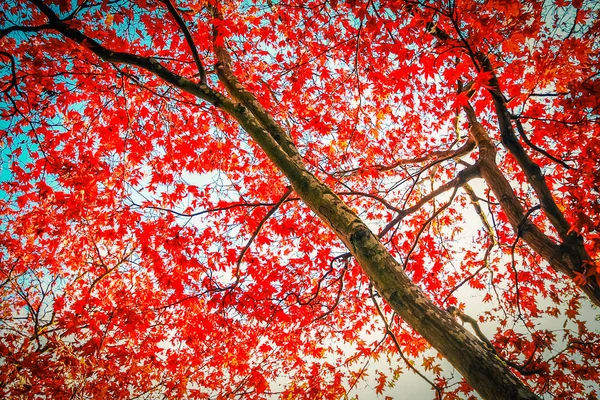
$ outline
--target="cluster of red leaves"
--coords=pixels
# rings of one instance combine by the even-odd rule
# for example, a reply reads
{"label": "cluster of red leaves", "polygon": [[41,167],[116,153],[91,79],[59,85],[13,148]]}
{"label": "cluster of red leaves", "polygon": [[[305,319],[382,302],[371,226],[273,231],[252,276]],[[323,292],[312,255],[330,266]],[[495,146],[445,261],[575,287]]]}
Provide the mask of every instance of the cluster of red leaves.
{"label": "cluster of red leaves", "polygon": [[[386,335],[366,279],[331,231],[292,193],[288,195],[286,181],[236,123],[221,110],[167,84],[136,66],[101,61],[84,42],[78,44],[46,26],[47,19],[34,2],[2,2],[0,16],[2,181],[0,187],[0,393],[5,396],[36,395],[58,398],[126,398],[159,394],[169,397],[263,397],[274,391],[283,398],[339,398],[363,377],[365,360],[391,355],[391,370],[398,373],[398,349],[390,338],[366,343],[365,334]],[[411,277],[441,306],[465,303],[456,289],[466,281],[490,305],[481,322],[501,321],[494,341],[503,357],[539,372],[522,376],[535,390],[558,396],[579,397],[599,382],[600,336],[581,315],[577,286],[599,278],[600,148],[598,121],[598,10],[595,4],[456,0],[447,5],[392,0],[377,2],[223,2],[222,40],[233,56],[234,73],[291,135],[308,167],[375,228]],[[459,160],[435,156],[466,142],[468,125],[456,110],[470,101],[500,150],[498,162],[527,210],[538,202],[515,160],[502,149],[489,91],[491,74],[476,69],[472,50],[486,54],[494,66],[511,110],[525,129],[528,153],[540,166],[560,208],[594,260],[572,282],[550,270],[518,237],[489,189],[476,187],[476,199],[463,190],[432,196],[476,158],[476,152]],[[187,41],[162,2],[62,2],[51,7],[66,23],[107,48],[153,58],[183,77],[199,79]],[[212,33],[214,21],[203,2],[172,1],[190,30],[212,86],[220,88],[213,66]],[[418,358],[428,346],[384,306],[383,311],[405,356]],[[426,357],[424,365],[449,399],[469,387],[452,385],[451,373]],[[468,217],[474,202],[484,208],[490,224]],[[552,237],[556,236],[542,212],[529,218]],[[378,393],[394,381],[387,372],[377,379]],[[472,83],[473,96],[458,92],[457,82]],[[550,317],[559,322],[556,329],[543,325]]]}

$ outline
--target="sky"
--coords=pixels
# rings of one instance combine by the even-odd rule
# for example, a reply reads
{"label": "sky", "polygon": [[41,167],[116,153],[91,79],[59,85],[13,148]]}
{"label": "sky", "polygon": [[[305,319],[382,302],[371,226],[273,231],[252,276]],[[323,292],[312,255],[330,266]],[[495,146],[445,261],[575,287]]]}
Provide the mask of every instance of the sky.
{"label": "sky", "polygon": [[[410,371],[406,371],[400,378],[395,387],[386,389],[381,396],[376,395],[374,389],[375,385],[374,381],[361,382],[358,387],[349,393],[350,398],[356,394],[363,400],[380,399],[387,395],[397,399],[410,399],[433,398],[433,393],[427,383]],[[455,294],[460,301],[467,304],[465,312],[471,316],[475,317],[490,309],[493,304],[481,302],[484,293],[470,289],[468,285],[464,285]],[[463,210],[463,214],[467,216],[464,227],[464,240],[469,240],[480,226],[479,218],[472,207],[468,207]],[[9,166],[14,156],[11,149],[3,147],[0,151],[0,181],[6,181],[11,179]],[[588,305],[583,307],[585,317],[592,322],[598,315],[598,310]],[[480,324],[480,327],[488,338],[492,338],[497,326],[491,323]],[[562,329],[561,320],[549,320],[546,329]],[[22,155],[18,158],[18,164],[26,164],[29,160],[27,151],[23,151]],[[377,362],[371,361],[369,369],[371,378],[375,377],[374,370],[379,366]],[[0,121],[0,130],[9,129],[9,121]],[[26,138],[22,138],[24,147],[33,146]],[[475,190],[481,192],[482,188],[481,184],[473,184]],[[388,365],[380,365],[380,369],[385,370]],[[4,103],[0,103],[0,108],[7,105]],[[6,195],[0,191],[0,198]],[[203,184],[201,180],[196,184]],[[417,367],[421,367],[417,361]],[[600,329],[600,322],[597,328]],[[17,140],[22,139],[17,136]],[[400,358],[398,362],[402,364]]]}

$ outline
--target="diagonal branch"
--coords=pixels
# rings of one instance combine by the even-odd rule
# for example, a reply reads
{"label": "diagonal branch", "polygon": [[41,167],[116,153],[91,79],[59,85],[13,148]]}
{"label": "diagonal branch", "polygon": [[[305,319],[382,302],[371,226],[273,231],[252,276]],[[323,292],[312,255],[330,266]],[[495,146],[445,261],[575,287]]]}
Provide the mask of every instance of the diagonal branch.
{"label": "diagonal branch", "polygon": [[[135,65],[155,75],[173,86],[211,103],[233,117],[287,178],[295,191],[308,207],[343,241],[382,296],[396,312],[454,365],[476,391],[484,398],[505,399],[537,399],[536,395],[499,360],[489,354],[482,343],[451,317],[448,313],[436,306],[405,274],[400,265],[361,218],[327,186],[305,167],[295,146],[283,129],[259,103],[253,95],[246,91],[232,74],[228,64],[217,66],[219,77],[236,102],[203,84],[197,84],[171,71],[154,59],[121,52],[112,52],[59,19],[53,11],[41,0],[28,0],[47,16],[50,26],[68,38],[87,48],[105,61]],[[228,54],[223,46],[218,43],[218,29],[215,29],[215,49],[220,63],[228,61]]]}
{"label": "diagonal branch", "polygon": [[461,157],[471,152],[475,147],[475,142],[470,138],[459,148],[455,150],[448,150],[432,151],[421,157],[412,159],[400,159],[390,165],[376,165],[372,168],[382,172],[391,170],[397,168],[398,166],[405,165],[414,164],[427,161],[436,158],[433,162],[427,165],[424,169],[427,169],[433,166],[449,159]]}
{"label": "diagonal branch", "polygon": [[169,84],[225,110],[227,112],[231,114],[235,113],[235,103],[217,91],[202,83],[197,84],[180,75],[175,73],[152,57],[145,57],[125,52],[114,51],[104,46],[94,39],[87,36],[78,30],[73,28],[68,24],[61,20],[53,10],[41,0],[28,0],[38,8],[48,19],[48,24],[44,25],[59,32],[69,39],[88,49],[101,59],[107,62],[125,64],[138,67],[160,78]]}
{"label": "diagonal branch", "polygon": [[556,163],[560,164],[567,169],[573,169],[562,160],[559,159],[550,154],[545,150],[536,145],[530,141],[526,134],[522,124],[518,116],[511,114],[511,119],[514,120],[518,131],[520,135],[523,139],[526,144],[533,149]]}
{"label": "diagonal branch", "polygon": [[241,252],[237,260],[236,265],[236,281],[234,285],[238,283],[240,278],[240,269],[243,258],[246,253],[249,249],[253,242],[260,232],[262,228],[266,222],[279,208],[286,200],[292,192],[292,187],[288,186],[286,190],[279,200],[268,212],[261,221],[244,247]]}
{"label": "diagonal branch", "polygon": [[338,174],[347,174],[351,176],[366,169],[384,172],[395,169],[400,166],[417,164],[434,159],[431,162],[424,166],[419,170],[419,174],[436,165],[451,159],[458,159],[471,152],[475,147],[475,142],[469,137],[465,143],[459,148],[455,150],[445,150],[431,151],[424,155],[423,156],[410,159],[401,159],[397,160],[391,164],[387,165],[376,164],[371,166],[355,168],[343,171],[339,171]]}
{"label": "diagonal branch", "polygon": [[[499,202],[515,232],[520,235],[526,243],[537,253],[547,261],[553,269],[565,274],[571,278],[575,278],[575,272],[581,269],[581,261],[578,254],[574,254],[563,244],[559,245],[554,242],[534,224],[525,218],[526,213],[519,199],[514,192],[507,179],[496,164],[496,149],[487,132],[479,122],[472,106],[468,103],[462,107],[466,112],[470,128],[470,132],[477,144],[480,150],[479,158],[477,162],[480,168],[481,174]],[[583,290],[594,304],[600,305],[600,290],[593,281],[584,286]]]}
{"label": "diagonal branch", "polygon": [[196,47],[190,32],[182,18],[173,5],[170,0],[160,0],[165,4],[169,11],[172,16],[175,20],[180,29],[183,33],[192,53],[193,58],[199,73],[200,81],[202,84],[206,84],[206,75],[205,70],[201,61]]}
{"label": "diagonal branch", "polygon": [[408,215],[416,211],[428,202],[443,193],[455,188],[462,186],[472,179],[479,176],[479,165],[474,164],[459,172],[455,178],[424,196],[412,206],[408,208],[399,211],[396,217],[387,224],[377,236],[381,238]]}
{"label": "diagonal branch", "polygon": [[303,165],[302,159],[295,145],[289,136],[283,129],[280,124],[276,122],[268,111],[263,107],[255,96],[245,88],[235,75],[231,69],[231,57],[225,45],[220,23],[223,22],[223,16],[217,1],[216,4],[209,6],[216,22],[213,26],[213,44],[215,55],[217,59],[216,71],[220,81],[221,81],[230,95],[247,109],[256,118],[288,156],[301,165]]}

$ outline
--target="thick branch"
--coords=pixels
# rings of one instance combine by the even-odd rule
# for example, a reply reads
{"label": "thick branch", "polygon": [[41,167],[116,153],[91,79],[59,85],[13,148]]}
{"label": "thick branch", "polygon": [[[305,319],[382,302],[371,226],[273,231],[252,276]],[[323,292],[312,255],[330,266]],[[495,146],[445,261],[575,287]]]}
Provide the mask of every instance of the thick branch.
{"label": "thick branch", "polygon": [[[239,103],[234,102],[203,84],[196,84],[171,72],[155,60],[125,53],[111,51],[60,21],[50,8],[40,0],[30,0],[47,16],[52,27],[71,39],[85,46],[102,59],[135,65],[152,73],[174,86],[209,102],[223,110],[233,117],[263,150],[268,157],[286,176],[299,196],[337,235],[346,245],[380,293],[395,311],[447,359],[482,397],[490,399],[538,399],[497,357],[488,351],[485,345],[454,320],[450,314],[434,305],[406,275],[399,264],[362,220],[330,189],[306,169],[295,147],[283,130],[254,98],[238,84],[226,63],[220,66],[219,73],[231,94]],[[223,55],[218,45],[216,49]]]}
{"label": "thick branch", "polygon": [[[550,263],[555,270],[565,273],[571,278],[575,277],[575,272],[582,272],[584,263],[591,258],[585,249],[582,238],[572,231],[570,226],[563,214],[558,207],[547,184],[540,168],[529,156],[519,142],[511,124],[511,116],[506,105],[506,101],[489,58],[481,52],[474,52],[470,45],[462,35],[457,22],[455,16],[449,16],[455,28],[471,58],[476,69],[491,73],[491,78],[488,86],[495,106],[502,142],[506,148],[515,158],[535,192],[540,202],[541,207],[551,223],[556,229],[562,241],[559,248],[545,235],[538,229],[530,234],[528,239],[523,236],[525,241],[537,252]],[[499,199],[505,212],[513,216],[508,218],[516,232],[516,224],[523,212],[522,208],[510,188],[505,185],[506,180],[500,172],[491,172],[496,167],[491,156],[484,156],[486,159],[488,178],[494,180],[496,187],[495,191],[490,181],[488,183]],[[600,287],[592,281],[582,288],[593,303],[600,306]],[[428,32],[449,45],[453,45],[453,41],[448,34],[430,23],[427,27]],[[477,131],[484,130],[476,120],[474,112],[470,106],[465,108],[471,127]],[[495,149],[490,145],[484,151],[492,151],[495,157]],[[506,198],[499,197],[496,191]],[[529,240],[540,241],[535,244]]]}
{"label": "thick branch", "polygon": [[[470,133],[478,145],[480,152],[478,163],[481,174],[499,202],[515,232],[519,232],[524,241],[537,253],[549,262],[552,268],[573,278],[580,265],[575,264],[571,253],[565,252],[564,245],[557,245],[534,224],[525,218],[525,212],[519,199],[515,194],[508,181],[495,162],[496,154],[496,149],[488,134],[478,121],[474,111],[470,104],[463,107],[467,115],[470,127]],[[593,303],[600,306],[600,291],[589,283],[583,289]]]}
{"label": "thick branch", "polygon": [[[302,163],[302,159],[290,137],[281,126],[273,118],[267,110],[263,107],[255,96],[245,88],[243,84],[239,81],[231,69],[231,57],[223,42],[222,32],[216,24],[213,29],[213,42],[215,54],[218,61],[216,67],[217,75],[231,96],[246,107],[258,121],[262,124],[289,156],[293,158],[296,162]],[[215,19],[219,21],[224,20],[218,4],[214,6],[211,6],[211,10]]]}
{"label": "thick branch", "polygon": [[519,164],[539,199],[542,208],[545,212],[553,226],[556,228],[561,238],[565,241],[569,235],[570,226],[562,213],[556,204],[546,183],[540,168],[529,156],[519,142],[513,129],[510,118],[510,114],[507,109],[505,99],[500,90],[499,84],[490,61],[484,54],[478,53],[477,58],[484,70],[492,74],[489,85],[492,89],[489,90],[494,102],[500,130],[502,142],[507,149],[515,158]]}

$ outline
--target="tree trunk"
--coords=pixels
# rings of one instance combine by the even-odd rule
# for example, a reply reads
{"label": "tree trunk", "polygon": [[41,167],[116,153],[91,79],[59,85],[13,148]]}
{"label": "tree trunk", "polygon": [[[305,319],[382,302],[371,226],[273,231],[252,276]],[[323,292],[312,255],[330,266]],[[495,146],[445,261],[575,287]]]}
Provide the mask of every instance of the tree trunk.
{"label": "tree trunk", "polygon": [[360,218],[334,193],[314,176],[289,158],[266,131],[248,119],[235,116],[272,160],[287,176],[297,194],[337,235],[342,240],[359,263],[378,291],[391,307],[450,362],[482,397],[488,399],[537,399],[538,397],[533,393],[478,339],[452,318],[450,314],[434,305],[412,281],[408,278],[399,264]]}
{"label": "tree trunk", "polygon": [[153,58],[120,52],[113,52],[60,20],[53,11],[40,0],[31,0],[48,18],[49,26],[93,52],[105,61],[134,65],[156,75],[171,85],[209,102],[232,116],[259,145],[270,159],[289,180],[299,197],[336,233],[359,263],[378,291],[394,310],[450,362],[484,399],[538,399],[536,395],[530,391],[486,345],[463,327],[447,312],[435,306],[405,274],[401,265],[396,261],[366,224],[330,189],[306,169],[293,143],[282,128],[259,103],[253,95],[245,90],[229,69],[224,49],[216,48],[216,56],[220,58],[217,71],[233,100],[202,83],[195,83],[173,72]]}

